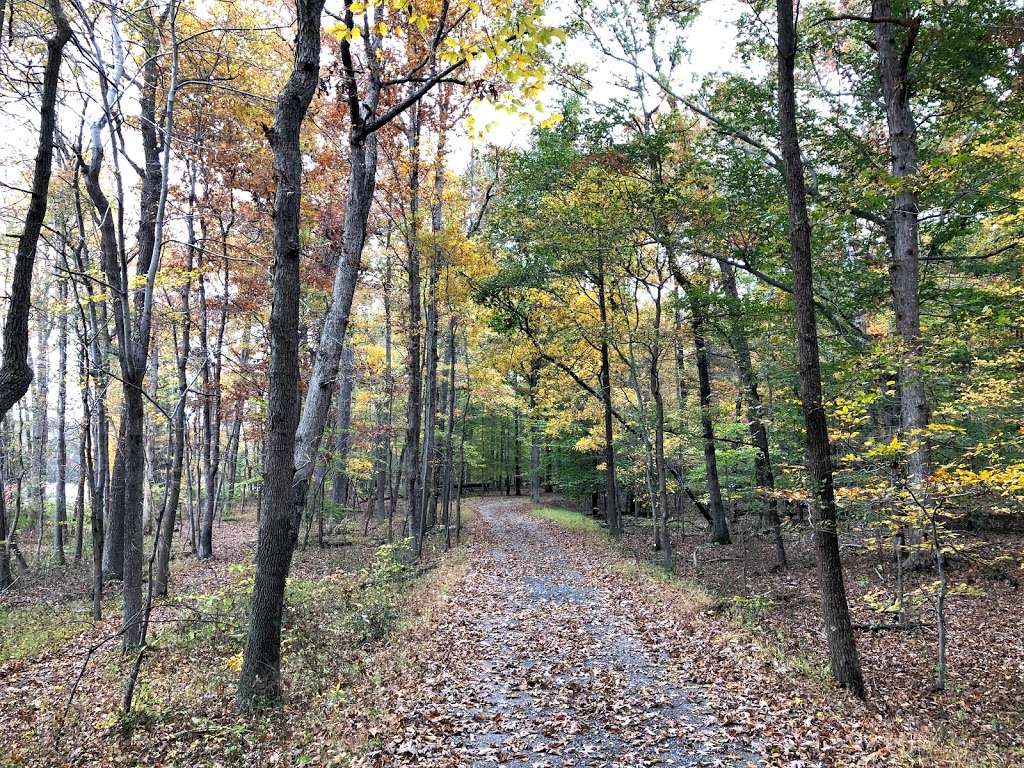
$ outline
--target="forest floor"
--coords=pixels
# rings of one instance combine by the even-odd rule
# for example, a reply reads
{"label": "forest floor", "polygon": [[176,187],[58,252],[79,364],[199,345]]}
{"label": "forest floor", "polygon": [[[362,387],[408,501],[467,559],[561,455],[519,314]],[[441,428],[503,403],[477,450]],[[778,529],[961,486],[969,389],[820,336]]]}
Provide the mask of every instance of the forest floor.
{"label": "forest floor", "polygon": [[[1021,670],[1020,637],[996,626],[997,649],[954,634],[951,670],[956,689],[944,699],[914,687],[929,671],[905,670],[929,644],[910,633],[859,632],[871,697],[864,705],[829,684],[822,662],[807,551],[791,541],[793,565],[784,577],[757,568],[756,544],[706,549],[697,530],[679,539],[676,575],[652,565],[640,520],[617,542],[608,537],[596,521],[566,510],[496,497],[468,500],[468,542],[445,554],[439,536],[430,537],[423,560],[401,569],[382,528],[334,531],[327,545],[297,552],[289,587],[284,641],[287,700],[282,707],[242,719],[233,706],[252,572],[255,526],[251,517],[225,522],[217,531],[217,558],[202,564],[187,556],[176,557],[169,599],[159,603],[132,717],[118,717],[121,683],[130,662],[117,651],[118,594],[107,596],[104,621],[93,625],[82,597],[88,574],[69,567],[61,583],[45,572],[0,598],[0,766],[163,766],[322,765],[425,768],[507,765],[516,768],[628,768],[644,766],[1022,766],[1011,713],[990,714],[978,700],[1013,701],[1014,689],[984,697],[961,681],[960,647],[973,647],[988,659],[1001,653],[1009,677]],[[956,703],[974,723],[974,743],[945,714]],[[792,597],[779,609],[765,580],[783,579]],[[853,565],[853,591],[863,591],[858,563]],[[82,673],[72,704],[69,694]],[[1019,626],[1019,610],[1007,622]]]}
{"label": "forest floor", "polygon": [[[897,571],[891,549],[884,548],[870,527],[859,525],[843,531],[840,537],[846,586],[868,695],[863,726],[882,734],[872,723],[881,720],[901,755],[901,764],[985,768],[1024,767],[1024,607],[1024,542],[1019,534],[978,531],[955,531],[955,551],[946,557],[949,591],[946,608],[947,678],[945,690],[935,690],[938,639],[935,609],[936,572],[931,562],[905,573],[906,626],[899,626],[891,609],[897,597]],[[834,692],[829,679],[827,650],[820,622],[820,601],[813,536],[786,526],[787,569],[776,568],[771,538],[734,522],[732,546],[709,546],[702,525],[691,523],[673,532],[675,563],[673,581],[707,592],[713,608],[756,643],[758,654],[789,679],[812,691]],[[639,563],[652,559],[650,521],[627,517],[627,530],[620,545]],[[785,684],[761,683],[765,695],[787,696]],[[847,728],[841,720],[835,722],[838,733]],[[854,760],[855,749],[844,760]]]}

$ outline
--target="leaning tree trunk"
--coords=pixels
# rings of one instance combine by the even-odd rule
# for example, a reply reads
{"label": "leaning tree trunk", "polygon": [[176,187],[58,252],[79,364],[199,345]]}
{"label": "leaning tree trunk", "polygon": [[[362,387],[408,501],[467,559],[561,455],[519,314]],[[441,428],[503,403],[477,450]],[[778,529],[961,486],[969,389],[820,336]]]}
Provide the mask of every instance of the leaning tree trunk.
{"label": "leaning tree trunk", "polygon": [[265,452],[265,478],[256,557],[256,574],[249,614],[249,625],[237,697],[240,708],[251,709],[263,700],[274,701],[281,699],[281,635],[285,585],[299,531],[302,507],[297,505],[294,491],[296,431],[299,425],[299,340],[300,272],[300,226],[302,167],[300,129],[319,82],[320,60],[320,18],[324,0],[297,0],[298,26],[292,71],[277,100],[274,124],[268,133],[273,155],[276,182],[273,241],[274,267],[271,318],[271,354]]}
{"label": "leaning tree trunk", "polygon": [[47,52],[42,79],[38,147],[33,169],[30,200],[17,246],[8,299],[8,310],[3,330],[3,347],[0,365],[0,420],[6,415],[14,404],[27,392],[32,380],[32,370],[28,363],[28,322],[31,299],[32,275],[41,231],[46,216],[53,155],[57,93],[64,47],[71,37],[72,32],[59,0],[48,0],[47,6],[56,28],[54,34],[46,42]]}
{"label": "leaning tree trunk", "polygon": [[814,298],[810,222],[807,209],[805,181],[797,126],[794,72],[797,42],[793,5],[790,0],[777,0],[778,42],[778,103],[781,147],[784,166],[794,289],[793,293],[800,375],[799,387],[806,428],[806,459],[814,494],[813,512],[823,619],[833,675],[838,682],[859,697],[865,696],[864,683],[852,628],[842,571],[837,532],[837,519],[830,448],[823,402]]}
{"label": "leaning tree trunk", "polygon": [[353,127],[350,137],[350,171],[344,224],[340,230],[332,224],[326,229],[328,238],[339,252],[338,263],[329,306],[320,331],[320,341],[302,408],[294,444],[295,458],[294,496],[300,515],[305,505],[310,482],[313,476],[335,389],[365,242],[369,212],[373,199],[376,179],[377,145],[376,135],[365,135]]}

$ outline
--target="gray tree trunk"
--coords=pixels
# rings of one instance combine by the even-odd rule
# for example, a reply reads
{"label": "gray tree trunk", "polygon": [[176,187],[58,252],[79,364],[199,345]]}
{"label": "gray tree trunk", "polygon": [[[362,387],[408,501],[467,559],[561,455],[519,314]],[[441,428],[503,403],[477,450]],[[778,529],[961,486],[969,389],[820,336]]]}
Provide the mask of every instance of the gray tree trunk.
{"label": "gray tree trunk", "polygon": [[[920,488],[926,484],[930,465],[928,441],[923,432],[928,426],[929,416],[921,358],[922,344],[920,324],[919,283],[919,213],[918,196],[913,183],[900,183],[900,191],[892,203],[892,259],[890,265],[890,281],[896,327],[902,345],[899,372],[901,426],[905,441],[916,443],[916,449],[909,454],[908,479],[913,487]],[[919,21],[913,18],[899,40],[902,25],[889,21],[878,21],[875,25],[875,38],[882,89],[886,112],[892,176],[901,180],[913,179],[918,173],[916,124],[910,103],[911,85],[908,69],[910,56],[917,36]],[[872,14],[875,19],[893,19],[891,0],[872,0]]]}
{"label": "gray tree trunk", "polygon": [[335,439],[334,447],[336,468],[333,478],[332,491],[332,500],[337,505],[345,505],[349,496],[350,479],[347,470],[347,462],[351,444],[351,419],[355,372],[354,350],[351,342],[345,342],[340,367],[338,401],[336,410]]}
{"label": "gray tree trunk", "polygon": [[67,399],[67,354],[68,336],[67,313],[66,309],[68,294],[66,281],[62,280],[58,282],[58,300],[60,305],[57,325],[58,345],[57,451],[57,476],[55,498],[54,554],[57,564],[65,565],[65,538],[67,531],[67,500],[66,493],[67,471],[66,411]]}

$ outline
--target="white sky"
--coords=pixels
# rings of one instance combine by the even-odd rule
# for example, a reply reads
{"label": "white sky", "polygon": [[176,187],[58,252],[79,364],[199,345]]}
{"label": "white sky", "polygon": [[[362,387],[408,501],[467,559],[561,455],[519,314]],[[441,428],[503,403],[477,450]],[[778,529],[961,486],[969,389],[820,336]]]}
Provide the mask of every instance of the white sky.
{"label": "white sky", "polygon": [[[747,6],[739,0],[703,0],[700,15],[683,33],[689,59],[677,68],[677,80],[674,84],[682,93],[691,92],[708,75],[736,68],[736,22]],[[566,62],[583,64],[593,85],[592,97],[599,102],[610,98],[615,92],[615,82],[623,73],[622,65],[608,59],[584,41],[572,38],[567,44]],[[527,147],[533,126],[529,121],[496,112],[489,105],[481,104],[474,111],[479,126],[489,126],[485,136],[485,142],[499,146]],[[545,101],[554,111],[558,94],[550,90]],[[451,159],[458,169],[461,165],[456,151]],[[554,13],[561,15],[557,0],[555,0]],[[657,90],[652,84],[652,93]]]}

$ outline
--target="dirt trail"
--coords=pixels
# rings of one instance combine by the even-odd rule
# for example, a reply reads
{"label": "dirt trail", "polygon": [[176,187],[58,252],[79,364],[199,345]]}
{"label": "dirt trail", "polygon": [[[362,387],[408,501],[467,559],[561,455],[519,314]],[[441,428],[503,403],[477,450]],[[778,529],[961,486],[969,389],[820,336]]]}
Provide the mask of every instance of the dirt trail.
{"label": "dirt trail", "polygon": [[402,722],[401,733],[375,755],[377,765],[558,767],[567,766],[756,766],[758,759],[735,743],[704,703],[702,689],[672,675],[632,622],[619,612],[602,584],[602,571],[588,568],[583,547],[571,550],[559,543],[551,525],[524,513],[522,502],[483,501],[466,574],[439,611],[433,655],[421,660],[422,683],[407,698],[395,703]]}

